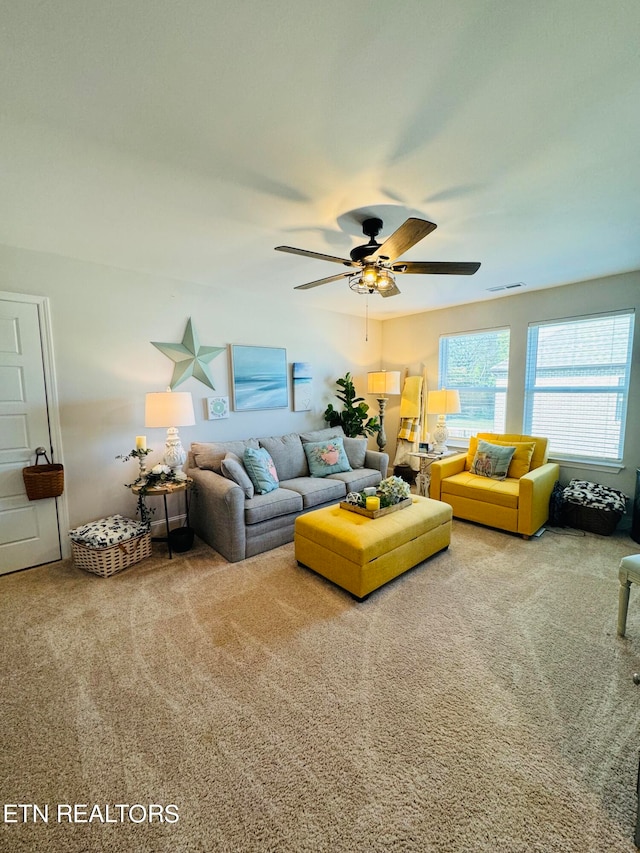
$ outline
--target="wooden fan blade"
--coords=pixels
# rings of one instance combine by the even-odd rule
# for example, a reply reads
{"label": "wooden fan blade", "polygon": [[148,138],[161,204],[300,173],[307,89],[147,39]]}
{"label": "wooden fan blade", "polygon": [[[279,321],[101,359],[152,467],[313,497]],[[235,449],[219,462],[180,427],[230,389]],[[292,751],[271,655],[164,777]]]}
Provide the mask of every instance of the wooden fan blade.
{"label": "wooden fan blade", "polygon": [[279,246],[274,249],[278,251],[314,258],[342,264],[351,267],[360,265],[350,260],[341,258],[327,254],[319,253],[287,246]]}
{"label": "wooden fan blade", "polygon": [[378,289],[378,293],[383,297],[388,297],[397,295],[401,292],[395,284],[391,287],[382,289]]}
{"label": "wooden fan blade", "polygon": [[342,273],[336,275],[330,276],[301,285],[295,287],[294,289],[298,289],[303,290],[308,289],[328,283],[340,279],[347,278],[353,274],[351,273]]}
{"label": "wooden fan blade", "polygon": [[370,258],[377,259],[382,258],[393,261],[437,228],[437,224],[410,216],[378,249]]}
{"label": "wooden fan blade", "polygon": [[478,270],[481,264],[478,262],[407,262],[394,265],[393,270],[394,274],[398,273],[407,274],[426,274],[449,275],[472,275]]}

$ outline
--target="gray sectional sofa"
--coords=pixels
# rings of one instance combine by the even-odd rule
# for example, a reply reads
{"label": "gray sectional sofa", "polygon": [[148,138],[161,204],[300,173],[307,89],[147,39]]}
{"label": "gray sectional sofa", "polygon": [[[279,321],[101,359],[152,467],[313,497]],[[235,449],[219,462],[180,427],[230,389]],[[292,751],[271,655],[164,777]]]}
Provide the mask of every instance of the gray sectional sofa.
{"label": "gray sectional sofa", "polygon": [[[292,541],[296,517],[302,513],[340,502],[348,492],[375,486],[386,477],[389,459],[387,454],[367,449],[367,439],[346,438],[340,427],[257,439],[206,443],[192,443],[185,468],[187,474],[195,483],[191,501],[190,520],[196,534],[228,560],[236,562]],[[337,436],[342,437],[351,470],[328,474],[323,477],[311,476],[304,443],[324,441]],[[279,486],[265,494],[257,494],[247,481],[247,473],[240,470],[246,447],[265,449],[273,459],[279,480]]]}

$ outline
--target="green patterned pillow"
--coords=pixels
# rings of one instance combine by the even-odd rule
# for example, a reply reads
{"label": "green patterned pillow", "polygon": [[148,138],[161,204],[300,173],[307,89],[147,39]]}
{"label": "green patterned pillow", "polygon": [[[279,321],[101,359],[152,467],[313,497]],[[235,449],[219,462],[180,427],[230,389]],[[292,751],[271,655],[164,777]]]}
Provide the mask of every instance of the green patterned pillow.
{"label": "green patterned pillow", "polygon": [[352,469],[346,454],[342,437],[338,436],[323,441],[308,442],[303,445],[312,477],[324,477],[330,474],[351,471]]}
{"label": "green patterned pillow", "polygon": [[506,478],[510,462],[515,452],[516,448],[512,446],[500,446],[492,444],[479,438],[477,449],[470,471],[474,474],[488,477],[493,479],[502,480]]}

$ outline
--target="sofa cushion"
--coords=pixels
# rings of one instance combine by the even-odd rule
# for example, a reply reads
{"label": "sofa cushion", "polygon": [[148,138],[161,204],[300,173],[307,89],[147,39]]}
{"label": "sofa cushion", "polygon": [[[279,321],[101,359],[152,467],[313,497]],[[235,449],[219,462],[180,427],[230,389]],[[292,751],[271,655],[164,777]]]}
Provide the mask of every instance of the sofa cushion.
{"label": "sofa cushion", "polygon": [[266,494],[278,488],[279,484],[279,478],[273,461],[269,453],[263,448],[245,448],[243,460],[248,474],[255,488],[257,494]]}
{"label": "sofa cushion", "polygon": [[477,450],[470,471],[473,474],[484,476],[493,479],[501,480],[506,478],[510,462],[515,452],[515,447],[492,444],[483,440],[479,440]]}
{"label": "sofa cushion", "polygon": [[379,470],[367,468],[360,468],[354,470],[328,475],[328,479],[332,479],[339,480],[345,484],[347,492],[354,491],[358,492],[368,487],[377,486],[381,481],[382,477]]}
{"label": "sofa cushion", "polygon": [[300,494],[291,490],[280,487],[266,494],[257,494],[251,499],[245,501],[244,519],[248,526],[287,515],[301,512],[303,508],[303,500]]}
{"label": "sofa cushion", "polygon": [[231,453],[227,453],[221,463],[221,471],[222,475],[238,484],[243,490],[247,498],[253,498],[256,491],[251,480],[241,459],[235,454]]}
{"label": "sofa cushion", "polygon": [[441,499],[446,502],[447,495],[456,496],[513,509],[518,509],[519,487],[519,481],[511,479],[493,480],[483,476],[475,475],[468,471],[464,471],[450,476],[444,479],[441,484]]}
{"label": "sofa cushion", "polygon": [[260,446],[267,450],[274,462],[280,481],[298,477],[309,476],[309,470],[300,435],[296,433],[292,433],[284,435],[259,439]]}
{"label": "sofa cushion", "polygon": [[344,436],[343,441],[346,454],[352,469],[364,468],[365,459],[367,448],[367,440],[364,438],[354,438]]}
{"label": "sofa cushion", "polygon": [[345,451],[342,437],[336,436],[324,441],[308,442],[303,445],[309,468],[312,477],[324,478],[329,474],[352,470]]}
{"label": "sofa cushion", "polygon": [[242,460],[246,447],[258,448],[259,446],[257,439],[251,439],[222,442],[199,443],[195,442],[191,444],[191,451],[194,457],[195,464],[199,468],[207,470],[211,470],[219,474],[221,473],[221,462],[230,451]]}
{"label": "sofa cushion", "polygon": [[312,431],[301,433],[300,437],[303,443],[319,441],[323,441],[336,436],[344,436],[344,430],[340,425],[335,427],[329,427]]}
{"label": "sofa cushion", "polygon": [[318,506],[333,501],[338,502],[346,496],[347,490],[345,484],[341,481],[335,480],[330,477],[318,478],[307,477],[288,480],[281,483],[281,487],[294,491],[300,494],[305,509]]}

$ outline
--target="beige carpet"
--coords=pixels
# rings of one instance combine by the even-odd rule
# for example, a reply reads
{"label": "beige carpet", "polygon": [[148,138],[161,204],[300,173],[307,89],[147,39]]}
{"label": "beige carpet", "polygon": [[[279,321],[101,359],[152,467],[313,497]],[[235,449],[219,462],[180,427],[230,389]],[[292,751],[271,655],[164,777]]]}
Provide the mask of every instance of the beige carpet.
{"label": "beige carpet", "polygon": [[[1,779],[3,804],[37,804],[49,820],[3,822],[0,831],[2,853],[74,851],[226,851],[328,851],[500,851],[605,853],[633,850],[639,740],[640,690],[631,679],[640,666],[640,592],[632,591],[627,640],[616,638],[617,570],[620,557],[640,550],[627,535],[602,536],[551,530],[531,541],[455,521],[451,547],[359,604],[321,578],[295,565],[292,544],[239,564],[228,564],[202,544],[169,562],[160,544],[152,558],[108,580],[93,577],[64,562],[0,578],[2,654]],[[58,804],[84,805],[117,822],[57,822]],[[178,807],[178,822],[148,822],[149,804]],[[105,804],[138,805],[131,811],[105,813]]]}

